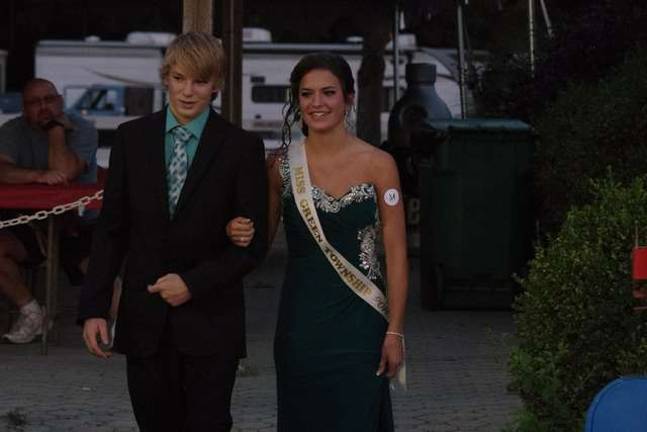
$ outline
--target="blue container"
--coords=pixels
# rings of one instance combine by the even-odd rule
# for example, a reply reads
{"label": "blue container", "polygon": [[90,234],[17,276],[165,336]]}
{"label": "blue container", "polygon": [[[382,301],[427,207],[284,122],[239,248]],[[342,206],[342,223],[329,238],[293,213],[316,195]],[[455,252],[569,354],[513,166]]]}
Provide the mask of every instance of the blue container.
{"label": "blue container", "polygon": [[584,432],[638,432],[647,431],[647,377],[624,377],[615,380],[608,384],[596,395],[588,410]]}

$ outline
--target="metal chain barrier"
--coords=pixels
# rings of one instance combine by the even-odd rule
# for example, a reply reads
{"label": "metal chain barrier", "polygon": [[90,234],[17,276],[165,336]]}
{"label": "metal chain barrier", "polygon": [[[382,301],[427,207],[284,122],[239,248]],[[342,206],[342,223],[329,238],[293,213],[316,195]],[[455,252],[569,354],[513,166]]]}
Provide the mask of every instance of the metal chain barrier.
{"label": "metal chain barrier", "polygon": [[0,229],[17,225],[27,224],[28,223],[35,220],[44,220],[51,215],[58,215],[79,207],[82,209],[90,202],[96,200],[101,200],[103,197],[103,190],[98,190],[94,195],[84,196],[73,202],[59,205],[54,207],[50,210],[41,210],[31,215],[22,215],[15,218],[2,221],[0,221]]}

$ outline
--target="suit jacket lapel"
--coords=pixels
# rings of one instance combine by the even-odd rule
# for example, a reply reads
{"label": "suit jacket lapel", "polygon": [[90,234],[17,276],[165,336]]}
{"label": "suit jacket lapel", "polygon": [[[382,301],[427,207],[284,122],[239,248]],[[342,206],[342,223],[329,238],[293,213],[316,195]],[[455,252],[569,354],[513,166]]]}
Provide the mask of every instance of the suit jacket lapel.
{"label": "suit jacket lapel", "polygon": [[220,148],[225,136],[225,132],[226,124],[220,116],[211,110],[194,158],[189,169],[175,212],[175,218],[181,212],[183,207],[197,187],[201,179],[211,165]]}
{"label": "suit jacket lapel", "polygon": [[166,220],[169,220],[168,197],[168,190],[166,175],[165,142],[165,121],[166,109],[153,114],[151,118],[150,135],[145,135],[149,141],[150,168],[151,183],[155,189],[151,191],[157,196],[158,203],[161,208],[159,214],[164,216]]}

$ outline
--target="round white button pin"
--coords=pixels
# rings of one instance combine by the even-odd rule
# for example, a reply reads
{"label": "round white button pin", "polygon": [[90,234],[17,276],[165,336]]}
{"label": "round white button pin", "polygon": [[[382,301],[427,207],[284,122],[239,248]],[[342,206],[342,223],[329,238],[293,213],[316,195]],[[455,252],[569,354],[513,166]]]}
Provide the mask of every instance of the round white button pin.
{"label": "round white button pin", "polygon": [[384,202],[389,206],[394,206],[398,204],[400,199],[398,190],[394,188],[392,188],[385,191],[384,194],[383,199],[384,197]]}

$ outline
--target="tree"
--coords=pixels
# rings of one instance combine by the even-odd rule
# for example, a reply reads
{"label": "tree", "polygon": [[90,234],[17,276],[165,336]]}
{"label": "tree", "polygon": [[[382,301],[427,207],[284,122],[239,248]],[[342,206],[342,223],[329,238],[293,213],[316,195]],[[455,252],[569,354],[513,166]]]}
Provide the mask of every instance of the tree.
{"label": "tree", "polygon": [[[549,106],[561,92],[574,82],[596,82],[608,74],[614,67],[623,62],[629,52],[635,47],[647,44],[647,28],[643,25],[647,17],[647,5],[630,0],[593,0],[584,5],[580,2],[565,2],[558,7],[550,4],[555,32],[555,37],[551,39],[540,33],[539,47],[534,77],[530,74],[527,51],[523,45],[519,46],[519,40],[527,41],[527,36],[517,31],[518,37],[507,37],[511,42],[498,45],[484,74],[477,93],[482,115],[520,118],[531,122]],[[515,18],[518,22],[525,11],[523,1],[509,7],[516,7]]]}
{"label": "tree", "polygon": [[393,1],[382,1],[377,4],[370,2],[358,3],[358,11],[352,16],[357,17],[355,25],[359,28],[363,37],[362,60],[357,79],[358,95],[358,106],[357,133],[360,138],[374,145],[379,145],[381,137],[380,130],[380,118],[383,103],[382,92],[385,65],[384,60],[385,46],[391,37],[392,20],[389,13],[393,6]]}

